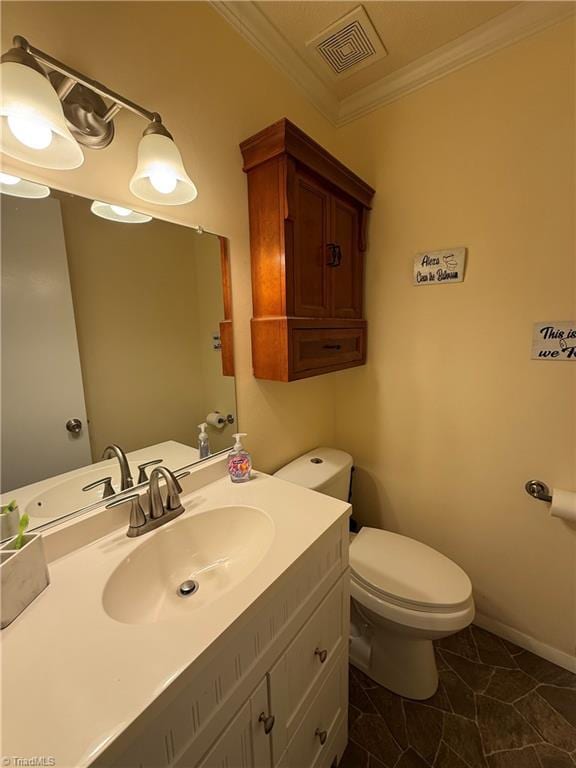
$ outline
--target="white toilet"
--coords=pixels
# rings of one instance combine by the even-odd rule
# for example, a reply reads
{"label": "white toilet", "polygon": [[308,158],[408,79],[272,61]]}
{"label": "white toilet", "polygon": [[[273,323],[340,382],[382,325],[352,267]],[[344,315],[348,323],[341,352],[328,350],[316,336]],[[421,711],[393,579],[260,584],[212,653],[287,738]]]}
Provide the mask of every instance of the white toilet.
{"label": "white toilet", "polygon": [[[424,700],[432,696],[438,687],[438,675],[432,641],[464,629],[475,618],[471,581],[461,568],[439,552],[413,539],[379,529],[363,527],[357,535],[351,534],[350,553],[351,587],[351,620],[350,659],[352,663],[381,685],[407,698]],[[279,478],[346,501],[349,497],[353,459],[348,453],[330,448],[318,448],[298,458],[275,473]]]}

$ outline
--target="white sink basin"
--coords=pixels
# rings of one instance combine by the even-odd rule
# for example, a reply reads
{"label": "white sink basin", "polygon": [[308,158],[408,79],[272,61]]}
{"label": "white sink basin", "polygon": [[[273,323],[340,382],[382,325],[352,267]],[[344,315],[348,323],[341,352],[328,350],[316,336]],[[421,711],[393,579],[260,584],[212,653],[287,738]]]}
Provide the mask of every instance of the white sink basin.
{"label": "white sink basin", "polygon": [[[120,487],[120,471],[118,462],[114,460],[107,466],[100,463],[98,467],[78,473],[66,480],[49,487],[29,501],[25,506],[25,510],[32,518],[54,518],[75,510],[85,507],[103,499],[103,485],[88,491],[82,491],[82,488],[91,483],[104,477],[111,476],[114,489],[119,493]],[[138,465],[141,461],[129,462],[132,475],[136,485],[138,476]]]}
{"label": "white sink basin", "polygon": [[[120,622],[131,624],[146,624],[184,617],[212,603],[222,595],[234,588],[255,569],[270,547],[274,537],[274,524],[266,513],[255,508],[244,506],[230,506],[214,509],[181,519],[144,536],[142,543],[118,565],[106,583],[103,595],[103,606],[110,617]],[[180,586],[187,581],[194,581],[198,587],[191,594],[183,597],[179,590]]]}

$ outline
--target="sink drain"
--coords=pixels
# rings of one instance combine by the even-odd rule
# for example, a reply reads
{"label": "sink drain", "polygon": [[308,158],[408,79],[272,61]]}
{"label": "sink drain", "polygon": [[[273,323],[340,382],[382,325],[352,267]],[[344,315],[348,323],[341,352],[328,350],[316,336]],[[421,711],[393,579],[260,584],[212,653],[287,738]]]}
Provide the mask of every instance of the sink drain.
{"label": "sink drain", "polygon": [[197,581],[193,580],[186,580],[178,587],[177,592],[179,596],[184,597],[188,597],[194,594],[199,589],[199,585]]}

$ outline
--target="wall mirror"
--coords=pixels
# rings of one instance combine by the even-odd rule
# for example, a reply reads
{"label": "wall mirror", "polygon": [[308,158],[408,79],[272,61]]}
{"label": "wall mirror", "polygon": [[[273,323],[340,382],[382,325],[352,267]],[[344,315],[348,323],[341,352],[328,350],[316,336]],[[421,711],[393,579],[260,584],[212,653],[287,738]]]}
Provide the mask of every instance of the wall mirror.
{"label": "wall mirror", "polygon": [[110,446],[119,446],[126,455],[134,486],[140,484],[158,461],[176,471],[199,461],[198,425],[206,421],[211,454],[232,446],[232,433],[237,432],[229,264],[226,240],[213,234],[131,213],[125,208],[101,204],[53,189],[46,198],[30,199],[2,194],[1,325],[1,489],[3,506],[15,499],[20,513],[29,513],[31,529],[46,525],[79,510],[89,509],[121,490],[121,462]]}

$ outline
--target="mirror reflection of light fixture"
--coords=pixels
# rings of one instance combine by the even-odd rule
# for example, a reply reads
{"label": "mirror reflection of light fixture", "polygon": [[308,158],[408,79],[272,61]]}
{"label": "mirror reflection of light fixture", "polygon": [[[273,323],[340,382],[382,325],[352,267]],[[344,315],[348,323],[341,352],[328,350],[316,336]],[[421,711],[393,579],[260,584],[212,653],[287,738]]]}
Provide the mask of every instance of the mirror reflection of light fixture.
{"label": "mirror reflection of light fixture", "polygon": [[184,168],[181,155],[170,134],[159,120],[153,120],[144,132],[138,148],[138,161],[136,170],[130,182],[130,188],[133,194],[147,202],[174,205],[184,204],[195,199],[197,195],[197,189]]}
{"label": "mirror reflection of light fixture", "polygon": [[17,176],[0,172],[0,193],[22,198],[44,198],[50,196],[50,190],[48,186],[24,180]]}
{"label": "mirror reflection of light fixture", "polygon": [[151,216],[139,213],[125,207],[107,203],[100,201],[94,201],[91,205],[91,211],[97,216],[111,221],[132,224],[146,223],[152,220]]}
{"label": "mirror reflection of light fixture", "polygon": [[160,115],[144,108],[32,46],[22,36],[15,36],[13,48],[2,56],[1,73],[3,84],[0,106],[0,147],[7,155],[38,166],[57,169],[72,169],[82,164],[84,157],[80,145],[93,149],[104,149],[114,138],[114,117],[123,107],[149,121],[138,149],[138,165],[129,187],[135,195],[151,203],[167,205],[178,205],[190,202],[197,196],[196,187],[186,172],[181,155],[170,134],[163,125]]}

